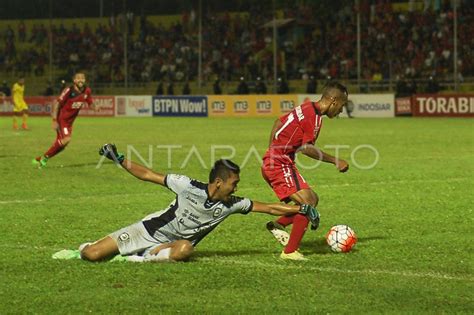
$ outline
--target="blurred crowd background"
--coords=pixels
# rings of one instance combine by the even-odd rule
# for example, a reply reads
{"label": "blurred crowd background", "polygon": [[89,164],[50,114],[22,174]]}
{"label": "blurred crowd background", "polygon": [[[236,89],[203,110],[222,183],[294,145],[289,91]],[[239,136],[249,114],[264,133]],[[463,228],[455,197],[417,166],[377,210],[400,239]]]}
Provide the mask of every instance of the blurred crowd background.
{"label": "blurred crowd background", "polygon": [[415,1],[362,0],[342,1],[280,1],[276,0],[248,1],[186,1],[106,0],[77,2],[46,0],[42,1],[4,0],[0,5],[0,77],[6,86],[12,85],[19,76],[27,77],[28,94],[57,93],[62,80],[68,81],[76,70],[85,70],[92,84],[102,93],[117,94],[143,93],[147,94],[280,93],[301,93],[317,91],[327,79],[336,79],[346,82],[353,92],[394,91],[400,94],[457,90],[472,90],[474,75],[473,51],[474,43],[474,1],[433,0]]}

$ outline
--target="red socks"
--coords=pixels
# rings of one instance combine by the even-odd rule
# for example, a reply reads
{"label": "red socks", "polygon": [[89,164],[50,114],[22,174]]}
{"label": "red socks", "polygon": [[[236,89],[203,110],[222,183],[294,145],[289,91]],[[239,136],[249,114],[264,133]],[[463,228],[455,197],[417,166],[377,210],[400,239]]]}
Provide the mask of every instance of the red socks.
{"label": "red socks", "polygon": [[64,147],[58,138],[56,140],[46,153],[44,155],[45,157],[50,158],[54,156],[60,152],[64,149]]}
{"label": "red socks", "polygon": [[[284,250],[285,253],[291,253],[297,250],[303,237],[309,223],[309,219],[304,215],[300,214],[295,214],[297,215],[292,216],[293,226],[290,235],[289,241],[287,245]],[[289,217],[281,217],[277,222],[283,225],[280,221],[280,219]]]}
{"label": "red socks", "polygon": [[292,216],[282,216],[278,219],[275,221],[279,224],[285,227],[293,223],[293,222],[295,215],[290,215]]}

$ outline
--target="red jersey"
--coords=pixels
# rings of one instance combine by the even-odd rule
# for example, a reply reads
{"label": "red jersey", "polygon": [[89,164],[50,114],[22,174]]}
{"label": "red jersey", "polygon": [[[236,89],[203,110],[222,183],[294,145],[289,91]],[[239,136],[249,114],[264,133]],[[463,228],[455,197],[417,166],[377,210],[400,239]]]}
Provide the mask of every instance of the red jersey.
{"label": "red jersey", "polygon": [[59,107],[57,120],[68,125],[72,125],[80,110],[85,104],[91,105],[93,101],[91,94],[91,89],[88,87],[85,88],[83,92],[79,92],[73,87],[68,87],[63,90],[61,94],[58,98]]}
{"label": "red jersey", "polygon": [[270,157],[278,159],[279,157],[283,158],[287,156],[294,161],[296,150],[304,144],[314,144],[319,134],[322,124],[322,117],[318,102],[308,101],[295,108],[290,112],[284,115],[279,118],[283,125],[276,131],[270,147],[267,151],[264,158]]}

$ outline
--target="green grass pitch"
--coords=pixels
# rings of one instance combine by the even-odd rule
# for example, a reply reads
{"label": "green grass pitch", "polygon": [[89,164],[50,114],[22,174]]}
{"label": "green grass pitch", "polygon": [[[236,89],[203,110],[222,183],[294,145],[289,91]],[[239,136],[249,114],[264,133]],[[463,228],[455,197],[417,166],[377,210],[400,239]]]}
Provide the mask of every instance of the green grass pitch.
{"label": "green grass pitch", "polygon": [[[11,130],[11,117],[2,117],[0,121],[0,314],[36,313],[45,314],[120,314],[143,313],[219,314],[240,313],[282,314],[359,313],[474,313],[473,291],[474,287],[473,263],[474,119],[326,119],[317,144],[334,154],[330,145],[345,145],[340,155],[365,167],[375,161],[375,152],[359,145],[369,145],[378,151],[379,161],[372,169],[356,168],[352,162],[348,173],[340,175],[332,165],[324,164],[300,172],[320,196],[321,228],[315,232],[308,229],[300,249],[310,260],[306,262],[288,262],[278,259],[281,248],[263,226],[271,217],[263,214],[233,215],[200,243],[191,262],[170,264],[90,263],[78,260],[58,261],[50,258],[53,253],[64,248],[76,248],[82,242],[95,240],[166,206],[175,197],[168,189],[140,181],[106,161],[98,168],[98,149],[104,143],[113,142],[121,149],[134,148],[132,159],[140,163],[137,151],[155,171],[182,173],[206,182],[214,148],[216,157],[231,155],[235,147],[234,161],[244,165],[237,194],[268,203],[277,199],[261,177],[257,155],[264,154],[273,119],[129,118],[78,118],[70,147],[49,161],[45,169],[34,169],[30,159],[46,151],[55,137],[48,118],[30,118],[31,131],[15,132]],[[324,234],[334,224],[349,224],[356,232],[360,241],[349,254],[332,254],[325,243]],[[301,164],[312,165],[310,159],[300,158]],[[175,145],[169,155],[165,146]]]}

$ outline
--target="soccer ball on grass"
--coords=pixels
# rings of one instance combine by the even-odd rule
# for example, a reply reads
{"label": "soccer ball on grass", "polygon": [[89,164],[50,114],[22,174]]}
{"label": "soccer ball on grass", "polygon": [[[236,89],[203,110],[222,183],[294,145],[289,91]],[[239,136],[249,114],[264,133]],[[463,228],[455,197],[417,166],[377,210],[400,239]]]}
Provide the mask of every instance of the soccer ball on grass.
{"label": "soccer ball on grass", "polygon": [[349,252],[356,243],[357,241],[357,237],[355,233],[349,226],[345,225],[335,225],[330,229],[326,235],[326,240],[328,244],[333,252]]}

